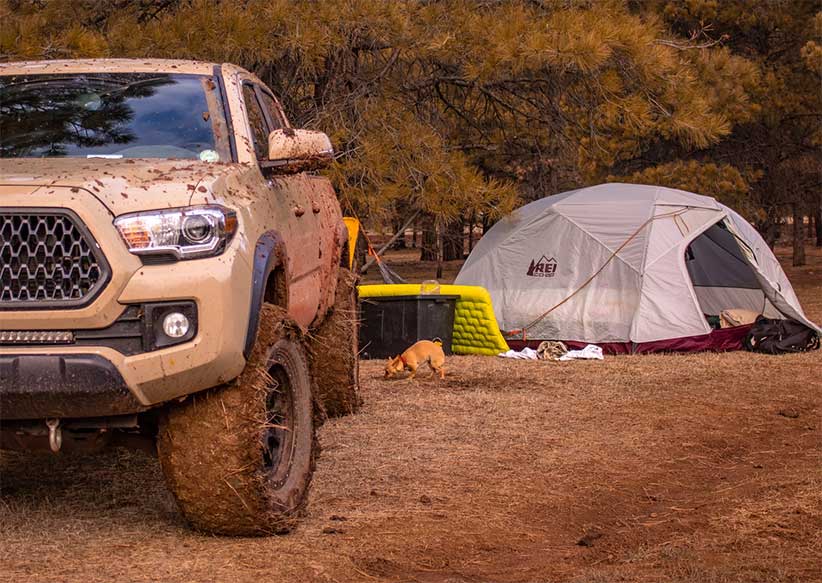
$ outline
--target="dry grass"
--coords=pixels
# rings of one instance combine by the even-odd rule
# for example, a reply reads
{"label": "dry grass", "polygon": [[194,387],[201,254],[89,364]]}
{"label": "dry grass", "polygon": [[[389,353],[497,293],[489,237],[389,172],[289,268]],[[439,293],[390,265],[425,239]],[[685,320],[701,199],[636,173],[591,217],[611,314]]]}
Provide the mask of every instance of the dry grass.
{"label": "dry grass", "polygon": [[[441,383],[421,372],[418,382],[383,381],[380,362],[364,362],[361,374],[364,406],[358,415],[328,421],[319,434],[324,450],[318,464],[307,518],[295,533],[282,537],[234,539],[203,536],[186,529],[162,480],[156,460],[139,453],[115,451],[98,458],[30,458],[6,454],[0,467],[0,581],[412,581],[491,582],[561,581],[583,583],[672,581],[682,583],[822,581],[822,419],[821,352],[810,354],[773,357],[748,353],[612,357],[603,362],[525,362],[479,357],[449,357],[447,379]],[[789,273],[810,317],[822,321],[822,254],[816,252],[810,266]]]}

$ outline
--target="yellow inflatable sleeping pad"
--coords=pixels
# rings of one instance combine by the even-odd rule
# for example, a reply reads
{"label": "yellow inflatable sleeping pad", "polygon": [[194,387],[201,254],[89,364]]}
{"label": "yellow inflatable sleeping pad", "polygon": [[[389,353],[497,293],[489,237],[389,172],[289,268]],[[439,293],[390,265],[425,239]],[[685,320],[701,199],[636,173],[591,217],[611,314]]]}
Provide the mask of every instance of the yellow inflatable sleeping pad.
{"label": "yellow inflatable sleeping pad", "polygon": [[[476,286],[440,285],[439,293],[443,295],[458,295],[460,299],[456,301],[452,341],[452,351],[456,354],[469,354],[496,355],[509,349],[507,344],[500,331],[494,314],[490,295],[484,287]],[[417,295],[421,292],[422,284],[380,284],[378,285],[362,285],[358,288],[360,298]]]}

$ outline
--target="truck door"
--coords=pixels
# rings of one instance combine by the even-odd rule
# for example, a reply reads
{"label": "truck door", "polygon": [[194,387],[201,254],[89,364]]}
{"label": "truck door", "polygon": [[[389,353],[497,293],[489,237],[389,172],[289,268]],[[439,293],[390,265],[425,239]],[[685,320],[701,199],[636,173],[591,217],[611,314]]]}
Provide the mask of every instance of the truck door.
{"label": "truck door", "polygon": [[[275,228],[284,237],[288,259],[288,268],[287,272],[289,293],[288,306],[290,316],[305,328],[313,321],[317,313],[321,296],[321,261],[318,250],[320,246],[320,228],[319,213],[314,211],[311,182],[305,174],[286,176],[274,176],[263,172],[271,197],[268,205],[275,220]],[[283,126],[284,121],[281,117],[272,115],[262,104],[267,93],[256,83],[243,81],[243,97],[248,114],[250,128],[257,160],[264,161],[268,159],[268,133]]]}
{"label": "truck door", "polygon": [[[320,267],[320,276],[319,281],[321,292],[319,311],[323,314],[333,304],[338,272],[337,267],[340,262],[338,255],[341,251],[339,241],[342,219],[339,203],[330,181],[324,176],[306,173],[307,183],[306,192],[310,200],[310,208],[317,221],[317,257]],[[276,99],[264,88],[260,88],[259,97],[264,110],[268,114],[271,127],[284,127],[287,123],[281,107]]]}

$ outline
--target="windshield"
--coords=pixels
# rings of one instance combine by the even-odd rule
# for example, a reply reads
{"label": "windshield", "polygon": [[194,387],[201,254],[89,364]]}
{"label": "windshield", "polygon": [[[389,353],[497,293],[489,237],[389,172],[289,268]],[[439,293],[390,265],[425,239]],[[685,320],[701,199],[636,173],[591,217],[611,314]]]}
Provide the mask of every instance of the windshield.
{"label": "windshield", "polygon": [[220,94],[215,81],[210,76],[146,73],[96,73],[92,74],[65,74],[0,76],[0,157],[178,158],[197,159],[207,162],[230,161],[226,125]]}

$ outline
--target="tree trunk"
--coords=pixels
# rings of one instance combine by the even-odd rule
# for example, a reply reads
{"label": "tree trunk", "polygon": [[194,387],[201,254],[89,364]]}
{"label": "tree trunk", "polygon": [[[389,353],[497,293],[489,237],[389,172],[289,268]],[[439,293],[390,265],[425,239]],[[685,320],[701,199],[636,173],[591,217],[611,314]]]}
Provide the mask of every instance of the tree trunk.
{"label": "tree trunk", "polygon": [[435,276],[437,280],[441,280],[443,276],[443,259],[444,237],[443,232],[444,230],[441,226],[439,221],[435,221],[435,225],[436,239],[437,243],[436,248],[436,259],[437,263],[436,276]]}
{"label": "tree trunk", "polygon": [[757,222],[756,227],[765,241],[769,248],[773,250],[780,237],[780,228],[779,219],[775,216],[773,211],[769,211],[765,219],[761,222]]}
{"label": "tree trunk", "polygon": [[[431,217],[424,217],[422,224],[421,261],[450,261],[464,258],[464,229],[462,220],[455,221],[446,225],[441,225]],[[442,256],[438,257],[439,252]]]}
{"label": "tree trunk", "polygon": [[421,221],[420,261],[436,261],[437,251],[437,239],[435,231],[433,219],[429,216],[424,216]]}
{"label": "tree trunk", "polygon": [[472,212],[469,219],[468,232],[468,250],[469,254],[472,252],[474,243],[474,226],[476,223],[476,212]]}
{"label": "tree trunk", "polygon": [[487,215],[483,214],[482,219],[482,235],[485,235],[494,225],[497,221],[492,219]]}
{"label": "tree trunk", "polygon": [[804,216],[798,203],[792,204],[793,226],[793,266],[802,266],[806,264],[806,260],[804,244],[805,240]]}
{"label": "tree trunk", "polygon": [[464,223],[461,218],[448,224],[441,228],[441,232],[443,247],[443,261],[450,261],[462,259],[464,254]]}
{"label": "tree trunk", "polygon": [[[390,248],[396,250],[401,249],[405,249],[407,248],[404,231],[394,242]],[[392,229],[394,233],[397,233],[402,227],[404,223],[404,219],[402,217],[398,217],[392,221]]]}

